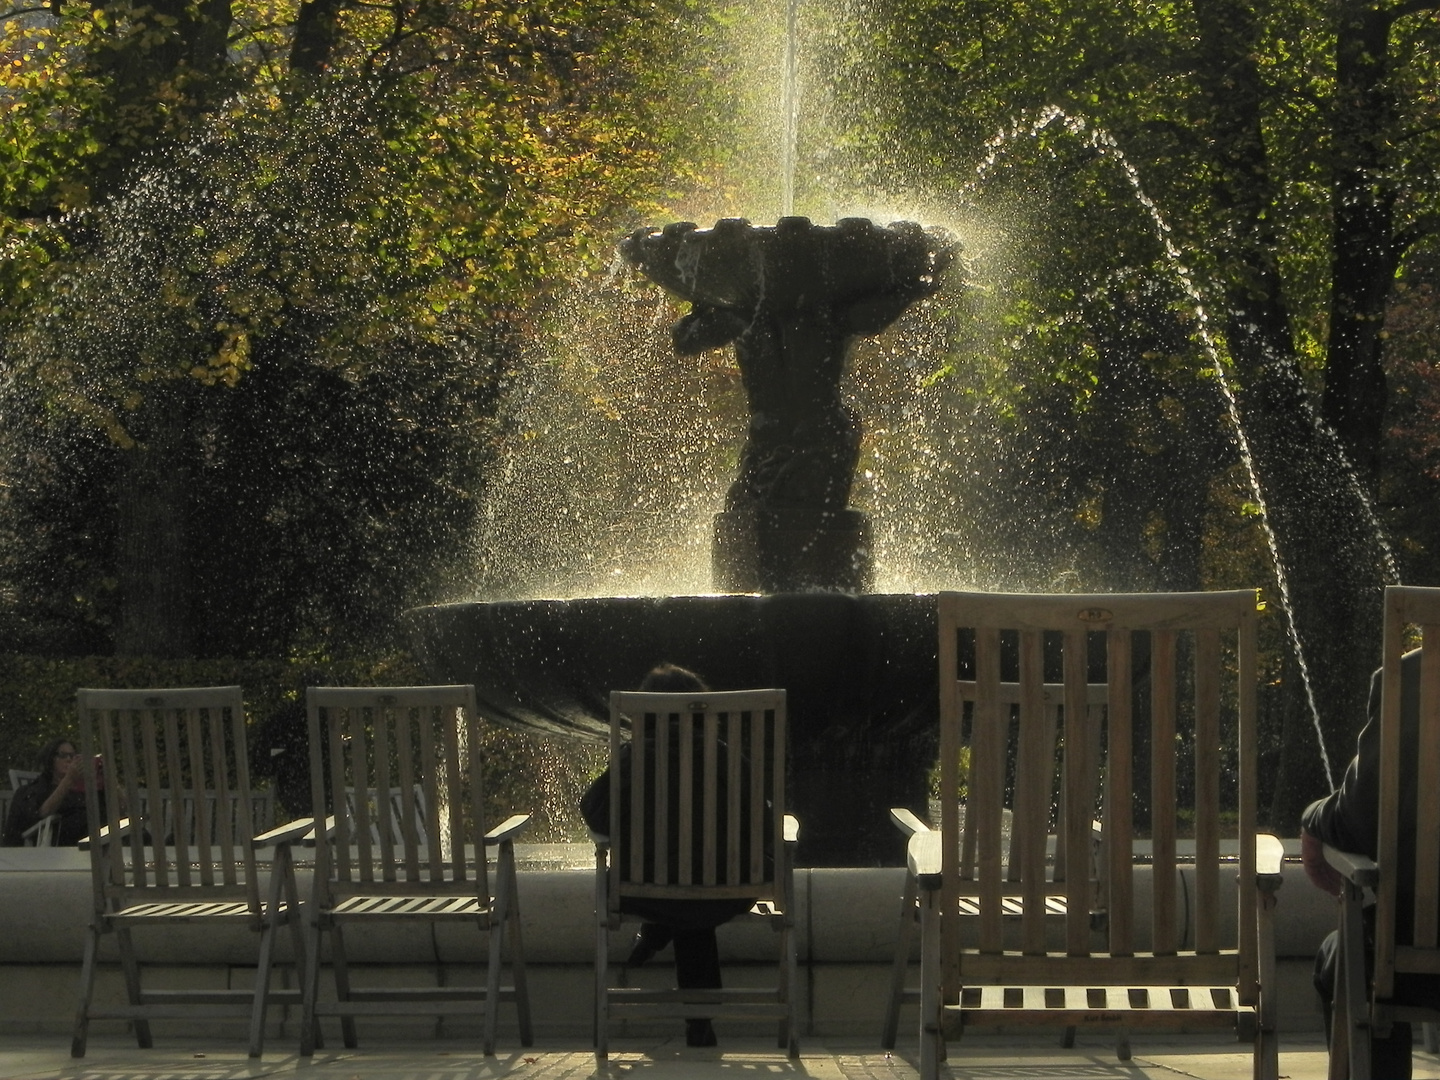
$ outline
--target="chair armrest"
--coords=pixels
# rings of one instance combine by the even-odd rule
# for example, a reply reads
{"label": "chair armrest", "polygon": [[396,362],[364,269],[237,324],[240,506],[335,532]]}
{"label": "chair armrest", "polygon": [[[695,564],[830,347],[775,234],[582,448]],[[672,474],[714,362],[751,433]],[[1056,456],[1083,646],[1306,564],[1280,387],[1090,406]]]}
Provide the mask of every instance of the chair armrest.
{"label": "chair armrest", "polygon": [[[26,846],[53,846],[52,828],[58,823],[58,814],[52,813],[41,818],[23,832],[22,839],[28,842]],[[46,842],[42,845],[41,840],[43,836]]]}
{"label": "chair armrest", "polygon": [[1374,888],[1378,884],[1379,876],[1378,865],[1369,857],[1356,853],[1345,852],[1326,844],[1323,849],[1326,862],[1357,886]]}
{"label": "chair armrest", "polygon": [[1266,879],[1263,883],[1273,888],[1278,888],[1282,879],[1282,866],[1284,858],[1284,846],[1282,841],[1274,835],[1265,833],[1257,833],[1254,839],[1255,871],[1257,880]]}
{"label": "chair armrest", "polygon": [[608,848],[612,844],[609,836],[590,829],[590,838],[597,848]]}
{"label": "chair armrest", "polygon": [[931,830],[913,834],[907,843],[907,865],[909,872],[917,881],[920,887],[928,890],[939,889],[941,882],[943,851],[942,833]]}
{"label": "chair armrest", "polygon": [[908,838],[919,833],[930,831],[930,827],[907,808],[901,807],[892,807],[889,812],[892,823]]}
{"label": "chair armrest", "polygon": [[310,819],[312,827],[301,839],[306,846],[314,846],[319,842],[320,834],[327,840],[333,838],[336,828],[336,817],[332,815],[326,818],[321,829],[313,827],[314,818]]}
{"label": "chair armrest", "polygon": [[531,815],[527,814],[518,814],[510,817],[486,833],[483,842],[488,846],[513,841],[515,837],[523,832],[529,827]]}
{"label": "chair armrest", "polygon": [[257,847],[285,844],[303,840],[313,835],[315,825],[313,818],[301,818],[267,831],[254,838],[252,843]]}
{"label": "chair armrest", "polygon": [[798,818],[790,814],[785,814],[783,820],[783,841],[787,844],[794,844],[798,843],[800,828]]}
{"label": "chair armrest", "polygon": [[[103,826],[99,833],[97,842],[102,846],[113,839],[119,839],[129,834],[131,830],[131,822],[129,818],[123,818],[113,826]],[[88,850],[92,843],[92,838],[88,836],[81,840],[77,846],[82,850]]]}

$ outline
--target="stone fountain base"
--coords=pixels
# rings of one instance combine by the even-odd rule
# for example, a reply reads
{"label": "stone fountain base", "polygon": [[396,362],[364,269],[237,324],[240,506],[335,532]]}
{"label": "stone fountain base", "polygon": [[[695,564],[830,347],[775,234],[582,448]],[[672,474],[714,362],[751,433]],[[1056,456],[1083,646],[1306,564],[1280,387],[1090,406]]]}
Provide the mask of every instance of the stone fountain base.
{"label": "stone fountain base", "polygon": [[482,711],[496,722],[539,734],[599,740],[607,730],[609,690],[634,688],[651,666],[664,660],[694,669],[715,688],[778,687],[787,689],[791,724],[790,803],[803,825],[798,860],[805,866],[893,866],[903,862],[903,846],[887,815],[892,805],[926,814],[929,776],[938,749],[935,598],[926,595],[811,593],[541,600],[435,605],[411,612],[415,644],[435,681],[475,683]]}

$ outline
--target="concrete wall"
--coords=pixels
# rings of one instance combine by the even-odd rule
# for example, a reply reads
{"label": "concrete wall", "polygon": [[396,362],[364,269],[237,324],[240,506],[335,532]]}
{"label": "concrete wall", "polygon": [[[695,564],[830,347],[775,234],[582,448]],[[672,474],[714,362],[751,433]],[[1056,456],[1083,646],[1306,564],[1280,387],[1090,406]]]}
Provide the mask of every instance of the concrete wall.
{"label": "concrete wall", "polygon": [[[805,869],[797,872],[797,924],[807,1033],[836,1035],[879,1030],[898,925],[903,870],[894,869]],[[73,850],[0,849],[0,1033],[65,1033],[69,1029],[78,979],[78,967],[91,900],[88,858]],[[583,1036],[590,1031],[592,1002],[593,872],[572,869],[522,871],[520,882],[523,930],[538,1037]],[[346,937],[357,983],[397,981],[400,977],[441,978],[449,984],[483,980],[484,938],[466,926],[441,926],[434,930],[386,927],[384,932]],[[216,986],[247,985],[254,978],[255,937],[243,927],[207,928],[176,926],[135,934],[142,958],[160,966],[145,977],[156,985]],[[1335,903],[1308,884],[1297,864],[1287,864],[1277,917],[1277,950],[1282,959],[1281,1030],[1316,1031],[1322,1022],[1308,976],[1316,944],[1335,923]],[[727,986],[773,981],[776,942],[772,930],[757,924],[731,924],[719,932]],[[468,1025],[453,1018],[445,1021],[362,1019],[362,1034],[468,1034]],[[124,1001],[113,941],[106,942],[97,989],[102,1000]],[[637,983],[662,985],[669,975],[668,952],[633,975]],[[277,982],[293,984],[289,938],[281,936]],[[276,1008],[272,1036],[283,1041],[293,1036],[293,1017]],[[612,937],[612,958],[617,964],[628,952],[631,927]],[[1137,926],[1149,923],[1143,888],[1136,911]],[[1221,903],[1234,912],[1232,879]],[[1180,912],[1194,887],[1182,880]],[[913,1009],[902,1017],[902,1032],[915,1025]],[[505,1010],[501,1026],[513,1035],[514,1020]],[[223,1028],[238,1038],[237,1026]]]}

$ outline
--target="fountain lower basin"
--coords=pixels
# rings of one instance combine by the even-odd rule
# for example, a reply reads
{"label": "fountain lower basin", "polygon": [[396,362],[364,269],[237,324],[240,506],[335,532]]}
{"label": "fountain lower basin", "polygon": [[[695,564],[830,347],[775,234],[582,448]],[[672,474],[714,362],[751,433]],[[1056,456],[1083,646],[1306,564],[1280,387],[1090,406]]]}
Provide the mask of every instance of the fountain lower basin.
{"label": "fountain lower basin", "polygon": [[541,735],[599,740],[606,735],[610,690],[634,688],[652,665],[665,660],[696,670],[715,688],[779,687],[787,689],[791,730],[790,803],[803,828],[797,860],[805,866],[892,866],[903,860],[903,845],[887,817],[890,806],[904,806],[924,815],[928,798],[928,775],[937,753],[935,597],[923,594],[790,593],[467,602],[427,606],[410,612],[413,641],[434,680],[474,683],[482,712],[493,721]]}

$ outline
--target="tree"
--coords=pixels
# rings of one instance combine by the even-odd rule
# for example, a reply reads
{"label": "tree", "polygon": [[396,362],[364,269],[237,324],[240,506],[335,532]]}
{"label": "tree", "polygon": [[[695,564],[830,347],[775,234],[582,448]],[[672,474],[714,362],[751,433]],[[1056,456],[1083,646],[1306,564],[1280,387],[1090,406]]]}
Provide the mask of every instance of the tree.
{"label": "tree", "polygon": [[[112,537],[108,557],[88,538],[81,583],[40,554],[28,564],[42,579],[11,584],[47,610],[68,607],[77,644],[105,631],[120,651],[175,655],[288,645],[334,628],[330,613],[350,609],[342,567],[386,581],[359,607],[371,622],[442,580],[441,551],[458,558],[492,432],[488,425],[526,319],[556,267],[622,232],[631,214],[678,181],[705,148],[654,100],[659,36],[709,17],[685,4],[592,5],[552,2],[304,3],[276,24],[273,8],[237,2],[139,5],[122,0],[83,7],[54,4],[9,14],[0,164],[0,290],[6,299],[0,357],[15,415],[36,421],[24,436],[12,429],[7,510],[34,513],[49,503],[22,472],[33,446],[78,454],[105,479],[87,518],[90,534]],[[305,489],[329,512],[323,553],[261,566],[271,576],[334,564],[336,572],[257,591],[292,608],[286,618],[223,619],[213,569],[246,565],[248,554],[306,542],[293,501]],[[269,499],[293,504],[279,518],[243,516]],[[423,536],[404,522],[426,510],[444,525]],[[409,453],[414,462],[381,479],[381,466]],[[365,416],[369,444],[344,428]],[[346,482],[338,491],[317,481],[328,469]],[[270,476],[252,460],[257,450],[278,465]],[[289,477],[290,491],[269,490],[276,476]]]}
{"label": "tree", "polygon": [[[843,162],[863,183],[923,190],[948,185],[975,191],[971,203],[997,217],[1007,210],[972,181],[977,165],[994,175],[1030,130],[1048,138],[1061,129],[1101,150],[1112,136],[1163,220],[1211,318],[1211,333],[1226,369],[1289,591],[1289,614],[1309,662],[1310,688],[1294,679],[1287,731],[1273,733],[1284,752],[1271,809],[1276,823],[1292,822],[1302,804],[1326,783],[1305,698],[1312,696],[1323,733],[1321,749],[1342,760],[1362,719],[1373,650],[1355,644],[1377,640],[1380,585],[1392,574],[1371,506],[1381,416],[1376,394],[1382,308],[1397,266],[1431,234],[1436,200],[1434,70],[1439,51],[1432,3],[1317,5],[1304,0],[1263,4],[1242,0],[1111,6],[1076,0],[1020,5],[910,2],[855,5],[842,22],[860,32],[835,31],[827,63],[844,71],[830,113],[854,151]],[[1051,370],[1084,363],[1097,379],[1101,353],[1066,353],[1060,341]],[[1090,262],[1113,263],[1115,246],[1097,235]],[[1077,196],[1109,208],[1090,173]],[[836,170],[813,168],[811,184],[824,187]]]}

